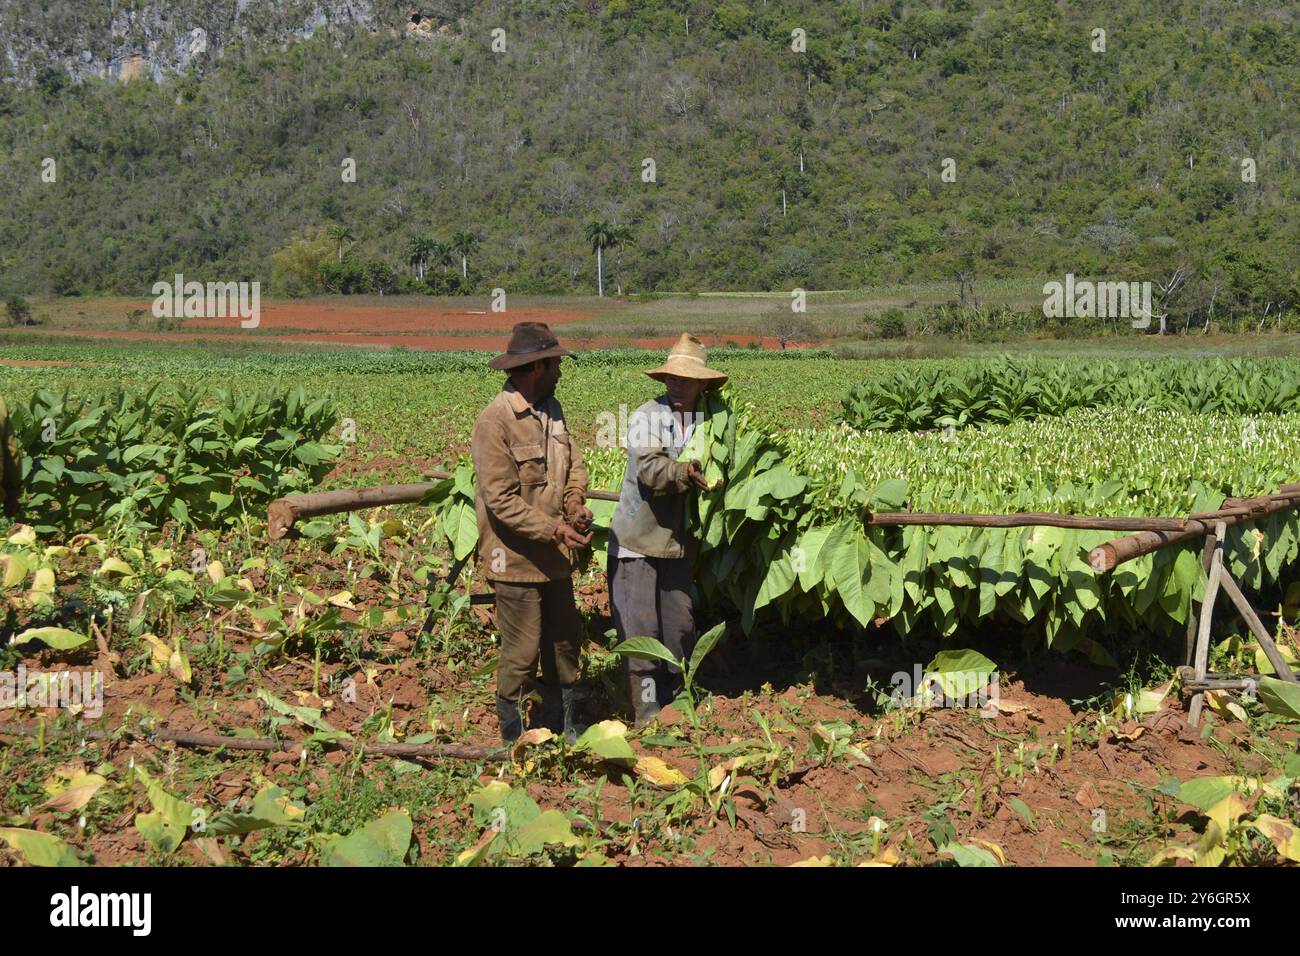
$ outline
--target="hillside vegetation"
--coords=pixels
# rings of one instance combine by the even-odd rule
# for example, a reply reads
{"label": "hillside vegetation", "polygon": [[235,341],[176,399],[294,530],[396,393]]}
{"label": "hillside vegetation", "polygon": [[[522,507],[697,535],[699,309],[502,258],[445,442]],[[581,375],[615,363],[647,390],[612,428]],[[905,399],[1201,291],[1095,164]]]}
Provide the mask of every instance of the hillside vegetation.
{"label": "hillside vegetation", "polygon": [[[1289,252],[1300,238],[1294,105],[1300,98],[1295,8],[1282,2],[1202,3],[1121,1],[1096,10],[1042,0],[958,0],[926,6],[878,0],[841,3],[462,3],[452,31],[433,39],[341,26],[281,49],[228,39],[220,54],[160,81],[74,80],[51,68],[32,84],[0,84],[0,147],[15,174],[9,200],[0,207],[0,294],[146,294],[156,278],[255,279],[290,294],[319,284],[318,264],[334,259],[330,290],[393,289],[423,273],[430,291],[595,292],[594,234],[605,238],[606,285],[629,293],[672,290],[840,289],[907,281],[974,279],[1017,277],[1060,280],[1066,272],[1176,287],[1163,301],[1175,322],[1246,315],[1269,317],[1300,302],[1300,274]],[[56,160],[57,182],[41,181],[43,158]],[[356,160],[356,182],[343,182],[344,159]],[[794,30],[806,30],[806,51],[791,50]],[[505,30],[505,52],[492,52],[495,28]],[[655,160],[655,182],[642,181],[645,159]],[[1253,160],[1255,182],[1242,181],[1245,159]]]}

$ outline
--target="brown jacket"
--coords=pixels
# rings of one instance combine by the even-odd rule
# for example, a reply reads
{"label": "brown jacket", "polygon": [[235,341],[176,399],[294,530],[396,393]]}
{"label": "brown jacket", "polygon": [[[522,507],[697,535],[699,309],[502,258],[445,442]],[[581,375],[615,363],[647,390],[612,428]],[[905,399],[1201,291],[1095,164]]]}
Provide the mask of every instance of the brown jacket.
{"label": "brown jacket", "polygon": [[569,578],[573,567],[573,555],[552,538],[567,506],[584,503],[589,477],[578,445],[568,433],[560,404],[552,397],[534,409],[509,383],[479,415],[472,429],[471,449],[476,478],[476,506],[480,565],[488,580],[521,583],[532,583]]}
{"label": "brown jacket", "polygon": [[19,500],[22,487],[21,467],[22,463],[22,449],[14,433],[8,410],[2,397],[0,400],[0,493],[3,499],[0,505],[5,516],[16,518],[18,514]]}

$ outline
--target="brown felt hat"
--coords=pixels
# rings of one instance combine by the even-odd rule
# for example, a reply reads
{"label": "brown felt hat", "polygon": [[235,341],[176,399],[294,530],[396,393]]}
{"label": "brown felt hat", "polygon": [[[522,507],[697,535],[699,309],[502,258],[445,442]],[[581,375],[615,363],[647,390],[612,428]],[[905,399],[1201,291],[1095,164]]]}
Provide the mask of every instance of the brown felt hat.
{"label": "brown felt hat", "polygon": [[546,324],[537,322],[520,322],[513,327],[506,352],[498,356],[489,362],[490,369],[507,370],[542,359],[553,357],[568,356],[573,354],[559,344],[558,340]]}
{"label": "brown felt hat", "polygon": [[707,351],[699,339],[690,333],[683,333],[678,341],[671,349],[668,358],[661,367],[645,371],[648,376],[662,381],[669,375],[699,380],[705,383],[705,388],[717,388],[727,381],[728,375],[707,367]]}

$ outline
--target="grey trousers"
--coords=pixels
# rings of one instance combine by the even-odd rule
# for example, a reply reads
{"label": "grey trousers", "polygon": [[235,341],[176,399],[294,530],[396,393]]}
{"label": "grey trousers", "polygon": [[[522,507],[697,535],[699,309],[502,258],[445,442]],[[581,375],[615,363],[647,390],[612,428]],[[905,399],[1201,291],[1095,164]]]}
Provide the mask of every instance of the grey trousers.
{"label": "grey trousers", "polygon": [[[691,592],[691,563],[689,559],[635,558],[613,558],[609,584],[613,622],[620,642],[631,637],[646,636],[656,639],[678,658],[688,658],[695,644],[694,608]],[[680,669],[662,662],[625,658],[630,703],[636,715],[651,714],[673,701],[683,686]]]}

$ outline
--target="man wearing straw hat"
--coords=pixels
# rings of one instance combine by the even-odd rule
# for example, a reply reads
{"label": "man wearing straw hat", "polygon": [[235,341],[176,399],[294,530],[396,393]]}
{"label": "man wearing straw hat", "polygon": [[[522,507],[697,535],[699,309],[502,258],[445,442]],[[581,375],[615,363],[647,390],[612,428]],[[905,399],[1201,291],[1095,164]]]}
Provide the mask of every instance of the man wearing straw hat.
{"label": "man wearing straw hat", "polygon": [[[501,641],[497,678],[497,713],[503,740],[509,745],[522,734],[522,704],[536,684],[542,700],[542,725],[576,740],[573,687],[578,677],[583,625],[574,602],[571,578],[575,554],[590,542],[591,513],[585,506],[588,476],[579,446],[568,433],[561,406],[554,396],[562,356],[569,355],[545,323],[525,322],[514,325],[506,352],[489,362],[491,368],[508,371],[508,382],[477,418],[472,430],[471,449],[475,472],[479,564],[496,592],[496,622]],[[535,681],[539,662],[543,679]]]}
{"label": "man wearing straw hat", "polygon": [[[697,400],[705,390],[722,386],[728,376],[707,367],[705,348],[696,336],[685,332],[672,348],[664,364],[645,373],[665,385],[666,393],[644,404],[628,417],[628,465],[609,533],[608,577],[613,620],[620,642],[631,637],[650,636],[663,643],[677,658],[689,657],[695,637],[690,541],[686,528],[686,496],[709,486],[697,462],[678,462],[695,426]],[[637,726],[644,726],[675,698],[683,683],[679,669],[668,664],[625,657],[630,700]]]}

